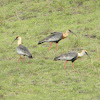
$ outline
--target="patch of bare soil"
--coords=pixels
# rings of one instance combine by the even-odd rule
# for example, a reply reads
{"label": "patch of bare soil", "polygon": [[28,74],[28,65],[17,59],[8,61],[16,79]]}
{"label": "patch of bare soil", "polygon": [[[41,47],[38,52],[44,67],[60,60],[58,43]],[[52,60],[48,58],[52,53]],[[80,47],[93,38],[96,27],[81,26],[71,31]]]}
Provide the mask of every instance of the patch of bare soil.
{"label": "patch of bare soil", "polygon": [[88,34],[84,35],[85,37],[94,39],[95,37],[96,39],[96,35],[91,35]]}

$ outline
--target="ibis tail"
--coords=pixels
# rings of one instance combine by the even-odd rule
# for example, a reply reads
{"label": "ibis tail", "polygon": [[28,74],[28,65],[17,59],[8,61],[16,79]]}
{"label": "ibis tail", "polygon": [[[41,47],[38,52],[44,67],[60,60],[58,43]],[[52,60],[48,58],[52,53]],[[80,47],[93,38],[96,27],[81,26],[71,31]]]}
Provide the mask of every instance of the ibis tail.
{"label": "ibis tail", "polygon": [[59,60],[59,57],[55,57],[54,59],[55,61]]}
{"label": "ibis tail", "polygon": [[45,42],[45,39],[41,40],[37,43],[40,44],[41,44]]}

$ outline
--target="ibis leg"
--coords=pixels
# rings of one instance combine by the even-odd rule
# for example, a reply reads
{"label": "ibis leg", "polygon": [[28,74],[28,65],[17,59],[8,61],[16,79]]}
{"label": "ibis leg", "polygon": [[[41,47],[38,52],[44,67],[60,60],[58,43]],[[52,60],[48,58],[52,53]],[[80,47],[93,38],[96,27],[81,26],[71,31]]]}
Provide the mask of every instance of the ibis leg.
{"label": "ibis leg", "polygon": [[19,55],[19,61],[18,62],[22,61],[21,60],[21,55]]}
{"label": "ibis leg", "polygon": [[50,45],[49,50],[50,51],[52,43],[51,41]]}
{"label": "ibis leg", "polygon": [[56,43],[56,48],[58,52],[58,43]]}
{"label": "ibis leg", "polygon": [[74,65],[73,67],[74,62],[72,62],[72,68],[74,68]]}
{"label": "ibis leg", "polygon": [[23,62],[25,57],[25,55],[23,58]]}
{"label": "ibis leg", "polygon": [[66,66],[67,60],[65,63],[65,69],[66,71]]}

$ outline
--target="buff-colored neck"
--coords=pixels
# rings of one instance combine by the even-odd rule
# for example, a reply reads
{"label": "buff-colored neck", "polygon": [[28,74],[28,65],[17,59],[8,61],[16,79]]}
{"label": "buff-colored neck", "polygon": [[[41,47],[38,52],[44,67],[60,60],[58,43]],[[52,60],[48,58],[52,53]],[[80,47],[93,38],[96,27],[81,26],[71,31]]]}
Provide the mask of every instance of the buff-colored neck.
{"label": "buff-colored neck", "polygon": [[63,34],[63,38],[67,38],[70,33],[67,31],[64,33]]}
{"label": "buff-colored neck", "polygon": [[63,38],[65,38],[70,34],[67,33],[63,33]]}
{"label": "buff-colored neck", "polygon": [[79,58],[85,55],[85,52],[83,50],[80,54],[79,52],[78,55]]}
{"label": "buff-colored neck", "polygon": [[21,37],[18,37],[18,45],[22,44],[22,40]]}

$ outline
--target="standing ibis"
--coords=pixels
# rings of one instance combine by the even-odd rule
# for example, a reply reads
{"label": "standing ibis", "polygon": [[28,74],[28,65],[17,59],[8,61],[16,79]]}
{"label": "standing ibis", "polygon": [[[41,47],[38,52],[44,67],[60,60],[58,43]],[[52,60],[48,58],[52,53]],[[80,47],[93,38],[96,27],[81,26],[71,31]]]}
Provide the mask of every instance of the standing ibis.
{"label": "standing ibis", "polygon": [[[25,56],[29,56],[27,57],[32,58],[32,54],[30,52],[26,47],[21,44],[22,39],[21,38],[20,36],[17,36],[12,43],[16,40],[18,40],[18,43],[17,52],[19,55],[19,63],[21,59],[21,55]],[[24,57],[23,60],[24,62]]]}
{"label": "standing ibis", "polygon": [[76,59],[80,58],[86,54],[86,56],[87,54],[89,58],[90,58],[86,50],[82,50],[82,52],[81,53],[71,52],[64,54],[63,54],[59,56],[54,58],[55,61],[60,60],[65,60],[66,61],[65,64],[65,68],[66,70],[66,65],[67,61],[72,61],[72,68],[74,68],[73,64],[75,60],[78,60]]}
{"label": "standing ibis", "polygon": [[38,44],[41,44],[45,42],[50,42],[50,44],[49,51],[50,51],[52,43],[55,42],[56,44],[56,48],[58,51],[58,42],[63,39],[68,37],[69,34],[72,33],[76,35],[75,33],[70,30],[68,30],[64,33],[60,32],[56,32],[50,33],[52,34],[48,36],[38,42]]}

